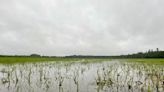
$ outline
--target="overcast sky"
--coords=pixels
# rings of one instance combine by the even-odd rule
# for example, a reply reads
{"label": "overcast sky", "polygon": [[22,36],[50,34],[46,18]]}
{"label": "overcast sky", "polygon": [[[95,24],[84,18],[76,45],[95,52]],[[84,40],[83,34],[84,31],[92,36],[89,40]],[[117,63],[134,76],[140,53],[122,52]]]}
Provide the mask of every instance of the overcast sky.
{"label": "overcast sky", "polygon": [[0,0],[0,54],[23,54],[27,55],[33,53],[38,53],[42,55],[71,55],[75,54],[80,55],[115,55],[131,53],[141,51],[145,51],[149,49],[153,49],[157,48],[164,49],[164,0]]}

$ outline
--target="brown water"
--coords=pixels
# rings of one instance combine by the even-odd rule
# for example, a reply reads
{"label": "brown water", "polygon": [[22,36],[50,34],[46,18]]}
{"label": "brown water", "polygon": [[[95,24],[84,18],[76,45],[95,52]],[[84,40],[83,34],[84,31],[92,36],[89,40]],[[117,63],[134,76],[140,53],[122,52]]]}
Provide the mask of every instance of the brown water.
{"label": "brown water", "polygon": [[69,62],[52,62],[36,63],[14,64],[0,64],[0,92],[164,92],[164,65],[155,64],[137,63],[133,62],[129,63],[117,60],[108,61],[94,62],[85,62],[85,60],[81,60],[83,61]]}

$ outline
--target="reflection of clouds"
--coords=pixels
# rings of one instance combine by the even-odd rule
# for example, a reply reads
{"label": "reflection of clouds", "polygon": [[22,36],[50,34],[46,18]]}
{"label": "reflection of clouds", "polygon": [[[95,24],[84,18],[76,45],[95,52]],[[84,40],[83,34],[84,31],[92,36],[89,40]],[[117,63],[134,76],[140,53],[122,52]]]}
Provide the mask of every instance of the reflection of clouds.
{"label": "reflection of clouds", "polygon": [[85,91],[94,92],[98,92],[103,91],[101,92],[109,91],[120,92],[124,91],[125,92],[134,90],[132,91],[134,92],[147,91],[149,85],[151,88],[151,90],[156,90],[153,92],[161,92],[163,89],[163,65],[154,65],[146,64],[134,63],[112,62],[104,62],[98,63],[100,62],[86,63],[84,59],[84,62],[80,63],[80,62],[75,63],[73,62],[55,62],[43,63],[23,64],[5,65],[1,64],[0,67],[0,87],[3,92],[20,92],[25,91],[32,92],[30,91],[39,92],[53,92],[54,90],[57,92],[87,92]]}

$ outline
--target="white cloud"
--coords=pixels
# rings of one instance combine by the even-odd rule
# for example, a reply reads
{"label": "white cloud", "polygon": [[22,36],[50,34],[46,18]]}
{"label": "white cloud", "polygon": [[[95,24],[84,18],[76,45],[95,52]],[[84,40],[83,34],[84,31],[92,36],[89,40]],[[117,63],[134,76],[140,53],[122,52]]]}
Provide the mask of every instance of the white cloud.
{"label": "white cloud", "polygon": [[164,44],[162,41],[164,32],[164,28],[163,24],[164,20],[164,1],[160,0],[123,0],[125,1],[119,0],[11,0],[0,0],[0,54],[25,54],[38,53],[46,55],[70,55],[74,54],[97,55],[108,55],[123,54],[147,50],[147,49],[159,47],[159,48],[164,49]]}

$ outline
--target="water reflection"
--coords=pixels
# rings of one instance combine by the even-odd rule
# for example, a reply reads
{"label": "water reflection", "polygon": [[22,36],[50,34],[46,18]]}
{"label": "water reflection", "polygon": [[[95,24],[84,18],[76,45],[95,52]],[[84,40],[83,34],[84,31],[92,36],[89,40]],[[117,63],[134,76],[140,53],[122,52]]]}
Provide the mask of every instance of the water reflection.
{"label": "water reflection", "polygon": [[104,62],[106,61],[102,62],[55,62],[37,63],[15,64],[10,65],[6,64],[1,64],[0,67],[0,92],[55,92],[109,92],[164,92],[164,66],[162,65],[154,64],[132,63],[122,62],[116,61]]}

